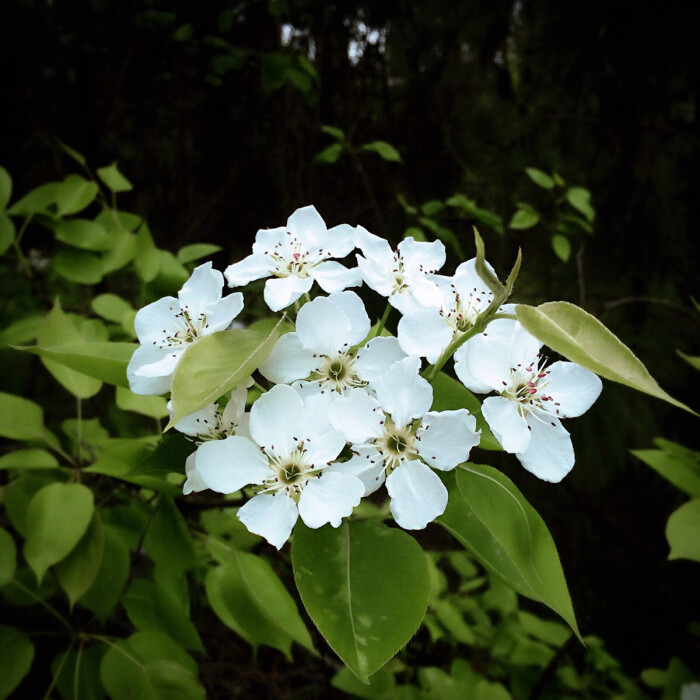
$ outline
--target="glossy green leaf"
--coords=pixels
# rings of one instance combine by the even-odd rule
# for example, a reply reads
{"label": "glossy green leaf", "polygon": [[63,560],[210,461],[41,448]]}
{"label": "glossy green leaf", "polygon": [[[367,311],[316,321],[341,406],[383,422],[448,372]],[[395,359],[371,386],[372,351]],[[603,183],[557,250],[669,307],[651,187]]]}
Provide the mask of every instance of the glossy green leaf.
{"label": "glossy green leaf", "polygon": [[111,164],[111,165],[97,169],[97,175],[110,190],[115,193],[123,192],[132,190],[133,186],[129,181],[119,170],[116,161]]}
{"label": "glossy green leaf", "polygon": [[129,361],[137,345],[130,343],[98,342],[83,342],[85,343],[48,346],[37,345],[17,348],[40,356],[53,364],[73,370],[78,374],[118,386],[129,387],[126,371]]}
{"label": "glossy green leaf", "polygon": [[45,427],[42,408],[34,402],[15,395],[0,392],[0,436],[16,440],[25,441],[40,442],[55,448],[59,446],[57,438]]}
{"label": "glossy green leaf", "polygon": [[552,177],[544,172],[538,169],[530,167],[525,169],[526,173],[531,180],[540,187],[547,189],[554,189],[555,183]]}
{"label": "glossy green leaf", "polygon": [[536,307],[516,305],[517,319],[524,328],[553,350],[604,378],[615,381],[668,402],[693,414],[693,410],[674,399],[661,388],[638,358],[609,330],[602,323],[582,309],[567,302],[548,302]]}
{"label": "glossy green leaf", "polygon": [[118,386],[116,390],[116,404],[121,410],[133,412],[153,418],[158,419],[168,416],[167,402],[165,398],[161,396],[153,396],[139,395],[135,394],[125,387]]}
{"label": "glossy green leaf", "polygon": [[[160,502],[152,518],[144,539],[143,546],[153,561],[170,572],[172,577],[197,566],[198,560],[190,531],[184,518],[178,509],[173,498],[163,497]],[[181,467],[184,471],[184,458],[180,463]]]}
{"label": "glossy green leaf", "polygon": [[671,514],[666,527],[666,536],[671,549],[669,556],[670,560],[682,558],[700,562],[700,497],[686,503]]}
{"label": "glossy green leaf", "polygon": [[85,594],[79,599],[79,605],[88,609],[103,621],[111,615],[120,598],[128,577],[130,564],[128,547],[120,535],[112,528],[105,525],[103,529],[103,554],[93,582]]}
{"label": "glossy green leaf", "polygon": [[568,189],[565,196],[568,202],[590,222],[592,222],[595,218],[595,211],[590,202],[591,200],[591,194],[587,189],[580,187],[573,187]]}
{"label": "glossy green leaf", "polygon": [[0,625],[0,698],[8,698],[20,683],[30,670],[34,656],[34,646],[28,637],[18,630],[10,626]]}
{"label": "glossy green leaf", "polygon": [[136,628],[146,631],[153,631],[165,634],[186,649],[203,652],[204,648],[196,628],[186,613],[180,607],[177,600],[166,590],[149,581],[141,579],[135,579],[124,593],[122,604],[130,620]]}
{"label": "glossy green leaf", "polygon": [[0,166],[0,212],[5,210],[11,198],[12,192],[12,179],[8,172],[4,167]]}
{"label": "glossy green leaf", "polygon": [[489,466],[466,463],[452,472],[442,475],[450,493],[446,512],[436,520],[447,530],[490,571],[496,574],[506,583],[519,593],[547,605],[561,616],[580,637],[565,578],[554,542],[543,520],[510,480],[499,471]]}
{"label": "glossy green leaf", "polygon": [[134,262],[137,271],[142,280],[147,283],[155,279],[159,273],[161,257],[159,251],[154,242],[147,224],[144,222],[137,235],[136,244],[136,254]]}
{"label": "glossy green leaf", "polygon": [[52,469],[59,466],[57,459],[50,453],[41,449],[24,449],[20,450],[15,450],[7,454],[0,456],[0,470],[10,469],[21,470]]}
{"label": "glossy green leaf", "polygon": [[16,547],[12,536],[4,528],[0,527],[0,588],[13,578],[16,568]]}
{"label": "glossy green leaf", "polygon": [[522,230],[532,228],[538,223],[540,218],[538,213],[534,210],[518,209],[510,220],[509,228],[518,230]]}
{"label": "glossy green leaf", "polygon": [[86,531],[92,518],[94,503],[92,491],[79,483],[55,483],[40,489],[32,498],[27,508],[26,525],[27,529],[23,555],[40,582],[48,568],[62,560],[74,549]]}
{"label": "glossy green leaf", "polygon": [[100,674],[103,686],[113,700],[205,700],[205,693],[196,676],[191,659],[166,637],[152,633],[137,633],[128,639],[119,641],[110,646],[102,662]]}
{"label": "glossy green leaf", "polygon": [[71,609],[76,601],[90,589],[94,582],[101,565],[104,549],[104,534],[102,522],[97,511],[94,511],[90,524],[78,543],[68,556],[55,566],[54,572],[61,588],[67,593]]}
{"label": "glossy green leaf", "polygon": [[344,141],[345,137],[344,131],[340,128],[328,125],[324,125],[320,128],[322,132],[330,136],[338,141]]}
{"label": "glossy green leaf", "polygon": [[390,144],[384,141],[375,141],[370,143],[364,144],[361,148],[362,150],[376,153],[384,160],[392,162],[401,162],[401,158],[400,154],[396,148]]}
{"label": "glossy green leaf", "polygon": [[448,376],[444,372],[440,372],[432,381],[433,391],[433,402],[431,411],[457,410],[464,407],[477,419],[477,429],[481,431],[480,448],[489,450],[502,451],[502,447],[496,439],[482,415],[480,402],[462,383]]}
{"label": "glossy green leaf", "polygon": [[3,212],[0,212],[0,255],[4,254],[12,245],[16,234],[15,227],[13,222],[8,215]]}
{"label": "glossy green leaf", "polygon": [[650,449],[648,450],[632,450],[631,454],[644,462],[676,487],[682,490],[692,498],[700,498],[700,461],[698,457],[698,453],[694,453],[695,456],[673,453],[667,451]]}
{"label": "glossy green leaf", "polygon": [[12,206],[7,209],[8,214],[26,216],[31,216],[35,214],[48,212],[50,206],[55,202],[56,194],[61,183],[54,182],[50,182],[35,188],[15,202]]}
{"label": "glossy green leaf", "polygon": [[71,220],[63,220],[58,223],[55,230],[55,236],[57,240],[78,248],[90,251],[99,251],[108,250],[112,245],[112,238],[104,227],[92,220],[76,218]]}
{"label": "glossy green leaf", "polygon": [[4,488],[3,499],[6,514],[15,531],[21,535],[26,536],[28,526],[27,519],[28,504],[36,493],[45,486],[61,481],[54,473],[39,473],[23,476],[11,482]]}
{"label": "glossy green leaf", "polygon": [[571,244],[569,240],[566,236],[558,234],[554,234],[551,239],[552,248],[557,257],[565,263],[569,260],[571,253]]}
{"label": "glossy green leaf", "polygon": [[180,249],[177,254],[177,260],[184,265],[212,255],[222,250],[222,247],[217,245],[205,243],[197,243],[185,246]]}
{"label": "glossy green leaf", "polygon": [[298,522],[295,528],[292,550],[292,558],[296,584],[307,612],[333,650],[359,678],[366,681],[404,646],[417,630],[425,614],[429,596],[429,578],[425,554],[415,540],[403,531],[372,522],[357,523],[345,520],[338,529],[327,526],[314,531]]}
{"label": "glossy green leaf", "polygon": [[90,181],[79,175],[74,174],[67,177],[63,182],[59,183],[54,196],[58,214],[63,216],[76,213],[87,207],[95,198],[98,191],[98,187],[95,183]]}
{"label": "glossy green leaf", "polygon": [[52,265],[55,272],[67,280],[77,284],[94,285],[100,283],[103,277],[102,263],[99,257],[91,252],[74,248],[64,248],[55,255],[52,261]]}
{"label": "glossy green leaf", "polygon": [[51,670],[56,682],[56,686],[63,700],[102,700],[107,697],[100,679],[100,668],[103,657],[108,648],[106,644],[99,643],[88,647],[80,645],[78,650],[71,649],[58,655],[51,664]]}
{"label": "glossy green leaf", "polygon": [[282,321],[269,333],[264,335],[248,329],[239,329],[214,333],[200,338],[187,349],[181,358],[173,375],[171,394],[173,413],[168,429],[182,418],[213,402],[252,374],[266,358],[272,350],[280,334],[278,329]]}
{"label": "glossy green leaf", "polygon": [[289,658],[291,645],[294,640],[308,649],[313,649],[313,643],[292,598],[267,561],[255,555],[241,552],[229,547],[227,561],[224,565],[212,568],[206,573],[205,584],[208,600],[213,610],[222,621],[255,648],[262,644],[278,649]]}
{"label": "glossy green leaf", "polygon": [[337,162],[343,151],[344,146],[340,143],[334,143],[321,151],[314,156],[313,161],[314,163],[327,164],[331,164]]}

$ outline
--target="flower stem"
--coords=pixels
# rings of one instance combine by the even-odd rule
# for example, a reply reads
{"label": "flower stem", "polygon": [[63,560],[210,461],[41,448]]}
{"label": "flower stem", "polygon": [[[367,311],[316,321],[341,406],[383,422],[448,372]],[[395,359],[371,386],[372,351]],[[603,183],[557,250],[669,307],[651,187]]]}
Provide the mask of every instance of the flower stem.
{"label": "flower stem", "polygon": [[391,304],[387,304],[383,314],[376,327],[372,332],[371,330],[369,340],[380,335],[384,329],[392,308]]}

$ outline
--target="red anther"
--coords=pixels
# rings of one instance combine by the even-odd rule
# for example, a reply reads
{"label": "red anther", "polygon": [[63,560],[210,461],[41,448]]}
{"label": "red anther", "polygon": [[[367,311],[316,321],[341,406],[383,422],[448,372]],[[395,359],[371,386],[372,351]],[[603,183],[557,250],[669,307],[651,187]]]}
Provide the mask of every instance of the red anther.
{"label": "red anther", "polygon": [[536,376],[539,378],[544,378],[546,375],[546,373],[540,373]]}
{"label": "red anther", "polygon": [[300,254],[298,253],[294,253],[293,256],[294,260],[297,261],[299,260],[300,256]]}
{"label": "red anther", "polygon": [[528,381],[527,384],[528,387],[535,387],[535,385],[532,381]]}
{"label": "red anther", "polygon": [[537,393],[537,389],[535,387],[531,387],[527,389],[529,390],[528,391],[531,395]]}

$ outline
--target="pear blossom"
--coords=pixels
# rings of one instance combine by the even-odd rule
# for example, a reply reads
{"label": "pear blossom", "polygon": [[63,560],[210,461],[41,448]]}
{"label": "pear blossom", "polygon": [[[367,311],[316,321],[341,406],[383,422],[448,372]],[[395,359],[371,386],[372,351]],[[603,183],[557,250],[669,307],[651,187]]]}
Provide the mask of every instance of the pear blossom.
{"label": "pear blossom", "polygon": [[[560,421],[583,414],[597,399],[602,389],[602,382],[595,374],[572,362],[558,361],[548,366],[539,352],[541,343],[514,321],[510,335],[479,335],[469,341],[463,361],[467,366],[469,375],[481,386],[486,386],[499,394],[485,399],[482,405],[482,414],[505,451],[515,454],[525,468],[539,478],[551,482],[560,482],[573,466],[575,460],[571,437]],[[477,390],[473,385],[466,384],[469,389]]]}
{"label": "pear blossom", "polygon": [[364,487],[360,479],[351,474],[326,473],[327,468],[339,455],[345,444],[344,438],[334,428],[326,429],[312,405],[307,404],[291,386],[277,385],[258,399],[251,408],[249,426],[250,438],[233,435],[224,439],[204,442],[195,453],[193,479],[196,487],[202,486],[221,493],[233,493],[248,485],[255,485],[256,495],[238,510],[237,515],[250,531],[263,537],[278,549],[286,542],[299,515],[310,528],[318,528],[328,523],[338,528],[343,517],[349,516],[364,494]]}
{"label": "pear blossom", "polygon": [[243,308],[243,295],[239,292],[222,298],[223,276],[208,262],[196,268],[189,279],[178,293],[178,298],[168,296],[146,306],[137,312],[134,323],[136,334],[141,344],[134,353],[127,368],[127,375],[131,389],[135,394],[154,395],[166,393],[170,388],[172,375],[184,351],[200,337],[228,328]]}
{"label": "pear blossom", "polygon": [[349,461],[332,465],[328,470],[340,474],[353,474],[363,481],[365,495],[373,494],[385,481],[390,498],[390,509],[396,522],[405,529],[421,529],[444,512],[448,498],[447,490],[440,479],[431,468],[448,471],[467,459],[471,449],[479,443],[480,434],[476,429],[476,419],[465,409],[437,412],[429,411],[433,399],[432,386],[418,374],[420,359],[416,356],[410,356],[397,362],[375,382],[376,398],[358,390],[350,390],[344,400],[333,403],[331,421],[352,445],[353,456]]}
{"label": "pear blossom", "polygon": [[282,336],[269,356],[259,369],[262,375],[274,383],[294,383],[306,396],[318,393],[337,396],[354,387],[365,387],[374,379],[378,377],[396,361],[406,357],[394,337],[376,337],[358,350],[354,348],[366,338],[370,330],[370,321],[360,297],[351,290],[332,294],[327,297],[319,297],[301,307],[296,320],[296,331]]}
{"label": "pear blossom", "polygon": [[258,230],[252,254],[240,261],[229,266],[224,273],[230,287],[243,286],[254,280],[270,277],[265,284],[264,299],[271,310],[278,311],[287,307],[310,290],[314,280],[328,293],[341,291],[348,287],[357,286],[362,282],[359,270],[347,268],[328,258],[344,258],[354,249],[353,227],[343,224],[327,229],[325,222],[313,206],[306,206],[295,211],[288,219],[286,227]]}
{"label": "pear blossom", "polygon": [[444,265],[446,258],[445,248],[441,241],[427,242],[417,242],[411,237],[406,238],[399,243],[395,253],[387,241],[358,226],[354,238],[356,246],[362,251],[363,255],[356,255],[359,269],[366,284],[383,296],[387,298],[389,303],[404,314],[422,306],[441,306],[442,297],[439,287],[429,277]]}

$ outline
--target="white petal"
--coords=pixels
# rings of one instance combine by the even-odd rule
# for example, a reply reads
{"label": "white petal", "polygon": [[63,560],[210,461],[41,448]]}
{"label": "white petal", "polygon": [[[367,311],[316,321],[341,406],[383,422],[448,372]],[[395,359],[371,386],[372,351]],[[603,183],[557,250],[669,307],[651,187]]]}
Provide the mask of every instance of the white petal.
{"label": "white petal", "polygon": [[229,400],[222,415],[222,423],[224,427],[239,425],[242,415],[244,414],[248,391],[248,389],[245,382],[238,385],[232,392]]}
{"label": "white petal", "polygon": [[257,254],[253,253],[240,261],[232,264],[227,267],[224,273],[229,286],[230,287],[246,286],[249,282],[269,276],[274,267],[270,258],[263,254]]}
{"label": "white petal", "polygon": [[285,334],[278,340],[271,353],[258,369],[266,379],[277,384],[286,383],[305,378],[318,368],[319,362],[318,358],[314,358],[312,352],[303,348],[297,332]]}
{"label": "white petal", "polygon": [[348,291],[331,294],[327,299],[341,309],[344,314],[348,317],[351,325],[351,332],[348,340],[351,346],[357,345],[363,341],[370,331],[371,323],[361,299],[355,292]]}
{"label": "white petal", "polygon": [[397,247],[406,269],[411,272],[415,272],[420,271],[427,274],[439,270],[444,264],[446,260],[446,252],[444,244],[438,240],[431,242],[419,241],[415,241],[411,236],[401,241]]}
{"label": "white petal", "polygon": [[273,311],[280,311],[299,299],[305,293],[309,291],[313,283],[313,279],[310,277],[302,278],[294,276],[268,279],[265,284],[264,293],[264,299],[268,306]]}
{"label": "white petal", "polygon": [[364,493],[364,484],[356,477],[351,475],[324,471],[319,478],[315,478],[305,486],[299,500],[299,515],[307,526],[315,529],[329,523],[334,527],[338,527],[343,517],[350,516],[354,507],[358,505]]}
{"label": "white petal", "polygon": [[354,237],[355,235],[355,228],[347,224],[341,224],[328,229],[327,242],[324,246],[330,257],[337,258],[342,258],[348,255],[355,247]]}
{"label": "white petal", "polygon": [[[479,276],[476,270],[476,259],[474,258],[460,264],[457,268],[454,275],[454,283],[456,291],[462,296],[467,296],[474,294],[483,300],[488,297],[490,301],[493,297],[486,284]],[[494,269],[489,263],[485,261],[486,268],[495,276],[496,274]]]}
{"label": "white petal", "polygon": [[417,460],[405,461],[390,474],[386,480],[387,490],[391,498],[390,508],[395,521],[404,529],[423,529],[430,522],[443,513],[446,507],[448,498],[447,490],[437,475],[427,466]]}
{"label": "white petal", "polygon": [[503,397],[489,397],[482,403],[482,414],[495,436],[506,452],[513,453],[525,452],[529,443],[531,432],[528,428],[527,420],[520,415],[517,402],[511,401]]}
{"label": "white petal", "polygon": [[187,495],[193,492],[200,492],[206,489],[207,487],[196,468],[195,462],[196,460],[196,451],[187,457],[185,465],[186,475],[187,477],[183,485],[183,494]]}
{"label": "white petal", "polygon": [[139,346],[133,354],[127,367],[127,377],[131,391],[136,394],[143,395],[159,395],[170,391],[172,371],[163,375],[151,376],[140,374],[144,367],[159,361],[163,359],[163,351],[146,346]]}
{"label": "white petal", "polygon": [[545,420],[539,420],[533,416],[528,416],[527,422],[530,428],[531,439],[526,450],[516,454],[523,467],[542,480],[556,483],[562,480],[574,465],[575,458],[570,435],[556,418],[541,414]]}
{"label": "white petal", "polygon": [[236,292],[220,299],[208,306],[205,312],[206,316],[206,323],[205,327],[202,331],[202,335],[210,334],[218,331],[227,329],[233,320],[240,312],[244,307],[243,296],[240,292]]}
{"label": "white petal", "polygon": [[[160,350],[152,349],[147,346],[142,346],[137,349],[132,356],[129,364],[133,364],[132,371],[135,376],[142,377],[170,377],[178,363],[180,358],[186,349],[184,345],[180,345],[165,349]],[[139,350],[144,351],[139,354]]]}
{"label": "white petal", "polygon": [[178,328],[176,315],[181,311],[178,299],[169,296],[160,299],[140,309],[136,314],[134,321],[135,332],[140,342],[145,345],[151,345],[155,342],[158,346],[162,344],[167,336],[172,335]]}
{"label": "white petal", "polygon": [[332,427],[323,432],[318,430],[318,425],[308,420],[305,435],[305,456],[312,465],[319,467],[328,464],[338,457],[345,445],[345,440],[341,434]]}
{"label": "white petal", "polygon": [[454,355],[454,366],[455,372],[460,381],[472,392],[481,393],[488,393],[492,391],[492,387],[472,375],[469,371],[468,355],[470,351],[470,345],[473,339],[470,339],[457,349]]}
{"label": "white petal", "polygon": [[314,353],[318,353],[330,356],[350,348],[352,333],[351,321],[340,308],[326,297],[318,297],[311,302],[306,304],[300,309],[296,321],[296,331],[303,348]]}
{"label": "white petal", "polygon": [[221,299],[224,280],[221,272],[213,269],[211,261],[196,267],[191,276],[178,293],[179,302],[182,309],[187,309],[193,318],[205,313],[210,304]]}
{"label": "white petal", "polygon": [[368,496],[378,490],[385,481],[385,472],[381,456],[377,449],[373,446],[362,446],[357,448],[357,452],[349,461],[341,463],[335,462],[323,471],[324,475],[334,472],[353,475],[362,481],[365,489],[364,496]]}
{"label": "white petal", "polygon": [[521,366],[525,367],[537,362],[537,356],[542,345],[543,344],[539,341],[521,326],[520,324],[516,323],[511,338],[511,366],[516,367]]}
{"label": "white petal", "polygon": [[422,423],[416,434],[416,449],[421,458],[431,466],[443,470],[450,470],[468,459],[471,448],[477,446],[480,440],[480,433],[476,431],[476,420],[465,408],[451,411],[429,412],[424,416]]}
{"label": "white petal", "polygon": [[386,240],[371,233],[361,226],[357,226],[354,233],[354,240],[355,246],[359,247],[365,257],[381,265],[385,265],[391,267],[395,257],[394,253],[389,244]]}
{"label": "white petal", "polygon": [[363,389],[356,388],[349,391],[343,396],[336,399],[332,404],[330,411],[331,422],[347,441],[353,444],[361,444],[381,435],[383,431],[382,427],[385,417],[378,402]]}
{"label": "white petal", "polygon": [[392,294],[389,299],[390,303],[404,315],[419,311],[423,307],[441,307],[443,300],[443,295],[442,291],[435,282],[428,280],[423,274],[415,274],[406,278],[408,289],[398,293]]}
{"label": "white petal", "polygon": [[321,248],[325,249],[328,242],[328,233],[326,225],[323,219],[318,212],[315,207],[311,205],[296,210],[287,220],[287,229],[302,245],[304,250],[311,251]]}
{"label": "white petal", "polygon": [[389,297],[392,293],[394,285],[394,276],[390,268],[386,268],[376,261],[371,259],[366,259],[358,254],[356,257],[359,269],[363,279],[368,286],[382,296]]}
{"label": "white petal", "polygon": [[237,511],[237,516],[250,532],[260,535],[279,550],[287,542],[298,517],[298,509],[296,503],[286,495],[258,494]]}
{"label": "white petal", "polygon": [[394,364],[375,384],[377,398],[384,411],[390,414],[394,423],[400,428],[406,425],[415,418],[420,418],[429,410],[432,403],[433,395],[432,387],[426,380],[419,376],[420,360],[417,356],[410,356]]}
{"label": "white petal", "polygon": [[278,384],[257,399],[251,408],[250,431],[254,441],[268,452],[280,455],[285,457],[295,450],[299,439],[306,433],[306,415],[302,399],[292,387],[282,384]]}
{"label": "white petal", "polygon": [[545,380],[545,393],[553,399],[545,403],[547,410],[551,412],[559,411],[559,417],[564,418],[580,416],[591,407],[602,391],[602,382],[598,376],[575,363],[559,361],[547,368],[549,373]]}
{"label": "white petal", "polygon": [[[252,248],[253,254],[258,260],[249,262],[251,274],[257,269],[261,271],[263,264],[266,264],[268,270],[273,270],[276,266],[271,257],[272,252],[286,246],[289,237],[285,226],[268,229],[261,229],[257,231],[255,241]],[[262,274],[258,277],[251,277],[248,281],[262,277],[267,276],[267,274]]]}
{"label": "white petal", "polygon": [[453,331],[441,314],[439,308],[433,307],[415,310],[402,317],[398,325],[398,341],[404,352],[422,357],[426,357],[429,363],[434,364],[453,338]]}
{"label": "white petal", "polygon": [[406,353],[400,348],[397,338],[384,336],[378,336],[369,341],[364,347],[359,350],[356,357],[355,368],[358,377],[364,381],[372,383],[379,379],[395,363],[407,357]]}
{"label": "white petal", "polygon": [[197,450],[195,465],[202,482],[210,489],[222,493],[234,493],[249,484],[259,484],[272,475],[267,458],[251,440],[238,436],[230,436],[223,440],[215,440],[203,443]]}
{"label": "white petal", "polygon": [[496,391],[503,391],[510,381],[511,375],[510,369],[516,366],[513,362],[510,345],[494,338],[486,337],[482,334],[471,339],[464,345],[468,347],[459,358],[465,362],[467,372],[478,382],[487,386]]}
{"label": "white petal", "polygon": [[[201,435],[206,435],[212,428],[216,428],[217,424],[218,407],[216,403],[211,403],[199,410],[183,418],[179,421],[173,427],[180,432],[193,437]],[[168,410],[171,411],[172,403],[168,401]]]}
{"label": "white petal", "polygon": [[354,287],[362,285],[362,275],[359,268],[348,268],[334,261],[327,261],[319,264],[311,270],[311,274],[316,281],[323,290],[329,293],[340,292],[349,287]]}

